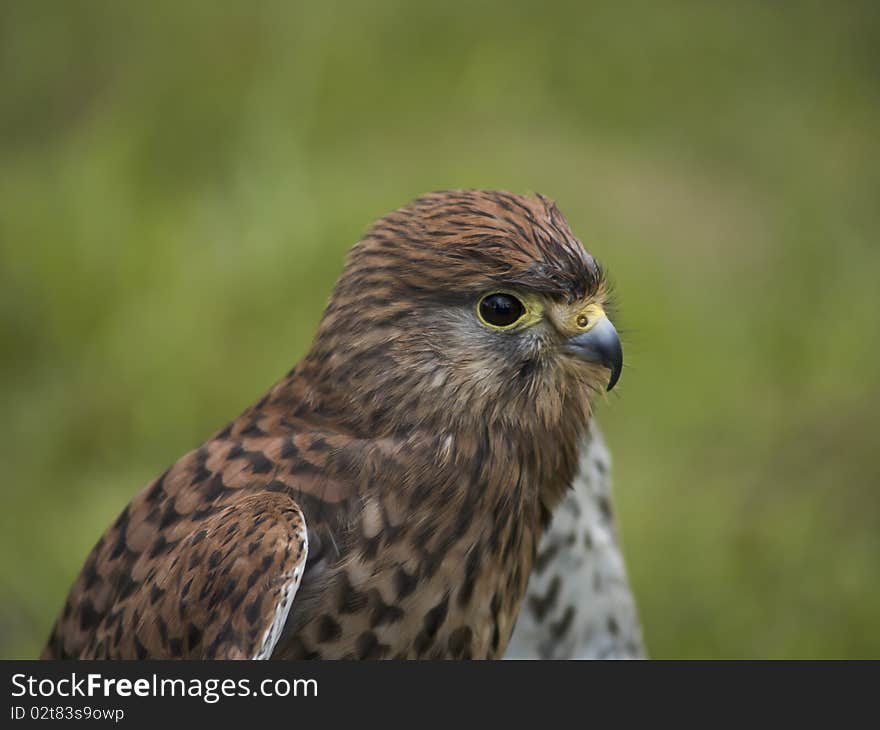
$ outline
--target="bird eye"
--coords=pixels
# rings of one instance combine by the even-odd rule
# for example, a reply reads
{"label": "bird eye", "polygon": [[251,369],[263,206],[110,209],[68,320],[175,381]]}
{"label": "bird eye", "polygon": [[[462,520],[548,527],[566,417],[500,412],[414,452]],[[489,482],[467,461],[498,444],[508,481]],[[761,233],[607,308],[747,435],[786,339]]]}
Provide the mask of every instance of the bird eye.
{"label": "bird eye", "polygon": [[493,327],[509,327],[518,321],[525,313],[525,308],[521,301],[511,294],[503,293],[493,293],[481,298],[478,307],[479,318],[486,324]]}

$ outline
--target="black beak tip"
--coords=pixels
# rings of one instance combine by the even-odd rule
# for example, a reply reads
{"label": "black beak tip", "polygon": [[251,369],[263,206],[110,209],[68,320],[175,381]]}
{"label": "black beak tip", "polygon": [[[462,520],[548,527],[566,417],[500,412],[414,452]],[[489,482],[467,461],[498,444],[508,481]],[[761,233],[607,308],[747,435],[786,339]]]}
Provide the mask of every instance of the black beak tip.
{"label": "black beak tip", "polygon": [[610,342],[606,352],[607,357],[604,363],[610,370],[610,376],[606,392],[610,392],[616,385],[621,375],[623,364],[623,353],[621,343],[615,329],[613,338]]}
{"label": "black beak tip", "polygon": [[607,387],[606,392],[610,392],[615,386],[619,380],[622,369],[621,364],[615,363],[611,368],[611,373],[609,381]]}

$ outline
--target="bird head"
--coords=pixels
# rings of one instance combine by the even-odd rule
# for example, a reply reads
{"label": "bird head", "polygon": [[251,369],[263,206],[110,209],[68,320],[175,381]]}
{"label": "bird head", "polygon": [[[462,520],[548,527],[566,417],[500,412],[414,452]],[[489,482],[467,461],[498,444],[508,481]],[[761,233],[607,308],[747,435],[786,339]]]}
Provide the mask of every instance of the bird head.
{"label": "bird head", "polygon": [[574,235],[554,203],[543,196],[525,197],[504,192],[464,190],[431,193],[377,221],[350,253],[306,361],[316,383],[332,384],[332,389],[321,388],[323,397],[369,417],[372,428],[407,428],[417,424],[442,428],[472,422],[528,423],[549,430],[566,420],[578,430],[589,418],[591,396],[616,385],[622,368],[622,350],[617,333],[606,313],[609,293],[602,269]]}

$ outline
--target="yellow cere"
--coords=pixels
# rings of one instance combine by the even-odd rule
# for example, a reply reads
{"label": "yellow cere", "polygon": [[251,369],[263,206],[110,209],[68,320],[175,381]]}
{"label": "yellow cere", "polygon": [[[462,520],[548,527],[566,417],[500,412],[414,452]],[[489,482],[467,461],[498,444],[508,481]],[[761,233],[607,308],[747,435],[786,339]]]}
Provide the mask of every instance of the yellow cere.
{"label": "yellow cere", "polygon": [[573,305],[561,304],[552,305],[552,310],[549,314],[560,331],[567,336],[571,336],[588,331],[599,321],[607,316],[601,305],[593,301],[579,302]]}

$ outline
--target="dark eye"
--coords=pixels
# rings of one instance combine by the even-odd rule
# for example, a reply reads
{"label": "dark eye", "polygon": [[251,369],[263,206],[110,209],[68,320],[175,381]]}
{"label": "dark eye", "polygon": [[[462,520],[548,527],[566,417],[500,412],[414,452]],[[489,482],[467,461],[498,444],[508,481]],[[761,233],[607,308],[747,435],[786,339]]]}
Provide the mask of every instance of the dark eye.
{"label": "dark eye", "polygon": [[525,312],[525,308],[518,298],[512,295],[504,293],[494,293],[486,296],[480,301],[478,306],[480,318],[484,323],[496,327],[507,327],[518,321]]}

